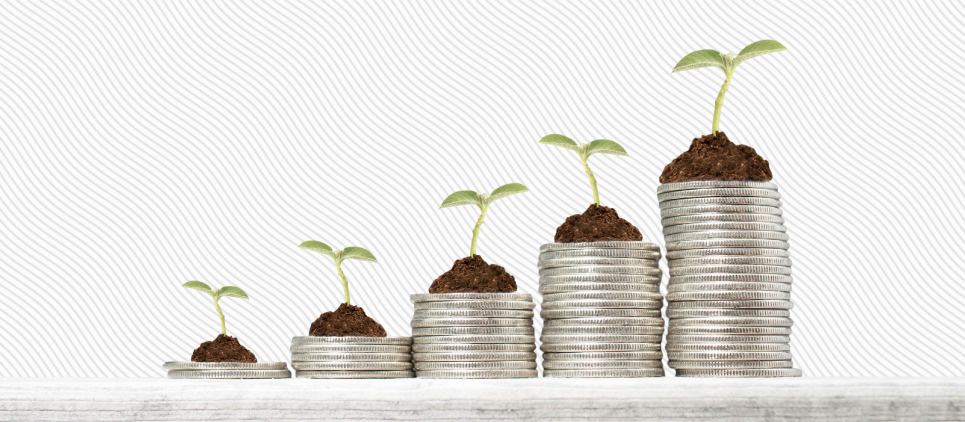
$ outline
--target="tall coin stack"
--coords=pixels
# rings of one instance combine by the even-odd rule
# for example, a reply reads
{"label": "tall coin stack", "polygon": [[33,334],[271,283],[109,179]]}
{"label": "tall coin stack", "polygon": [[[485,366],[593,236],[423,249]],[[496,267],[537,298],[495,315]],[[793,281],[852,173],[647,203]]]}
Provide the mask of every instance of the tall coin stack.
{"label": "tall coin stack", "polygon": [[618,378],[663,376],[661,345],[664,329],[664,320],[661,316],[662,300],[659,289],[662,274],[659,268],[660,250],[657,245],[638,241],[600,241],[577,243],[555,243],[542,245],[539,258],[540,292],[543,297],[541,313],[544,323],[541,339],[542,344],[544,377],[595,377]]}
{"label": "tall coin stack", "polygon": [[167,362],[162,366],[167,372],[169,378],[176,379],[264,379],[291,378],[286,362],[260,362],[256,363],[234,362]]}
{"label": "tall coin stack", "polygon": [[411,337],[313,336],[293,337],[291,348],[292,356],[292,366],[298,378],[340,379],[363,379],[410,378],[414,376],[411,359]]}
{"label": "tall coin stack", "polygon": [[415,309],[412,325],[413,337],[413,358],[417,378],[532,378],[537,376],[533,319],[534,304],[531,295],[516,293],[448,293],[444,294],[415,294],[411,296]]}
{"label": "tall coin stack", "polygon": [[661,185],[658,189],[670,274],[667,298],[669,323],[667,346],[669,366],[675,369],[677,376],[712,377],[785,377],[800,376],[802,371],[793,368],[789,342],[792,322],[790,318],[791,265],[788,238],[782,215],[780,195],[775,184],[768,182],[716,181],[694,181]]}

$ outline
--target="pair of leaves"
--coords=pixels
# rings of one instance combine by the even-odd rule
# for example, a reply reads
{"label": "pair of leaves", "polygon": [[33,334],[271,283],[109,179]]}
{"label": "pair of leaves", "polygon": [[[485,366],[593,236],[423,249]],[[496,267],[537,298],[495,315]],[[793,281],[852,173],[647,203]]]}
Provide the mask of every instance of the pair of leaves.
{"label": "pair of leaves", "polygon": [[459,191],[451,194],[444,199],[441,205],[442,208],[464,205],[475,204],[481,209],[485,208],[494,201],[516,194],[527,192],[528,188],[524,185],[520,183],[510,183],[501,186],[495,189],[489,194],[481,194],[477,192],[469,190]]}
{"label": "pair of leaves", "polygon": [[615,141],[604,139],[598,139],[586,144],[579,144],[572,139],[563,135],[557,134],[551,134],[543,137],[538,143],[552,145],[577,152],[580,156],[581,160],[585,162],[591,155],[599,153],[606,154],[623,155],[627,155],[626,151],[620,144]]}
{"label": "pair of leaves", "polygon": [[735,56],[708,49],[695,51],[684,56],[674,67],[673,72],[677,72],[706,67],[718,67],[726,72],[731,71],[739,64],[749,59],[759,56],[787,50],[782,44],[774,40],[761,40],[750,44],[745,47]]}
{"label": "pair of leaves", "polygon": [[369,261],[376,261],[374,254],[368,250],[364,248],[356,246],[350,246],[340,250],[332,248],[330,245],[319,241],[312,240],[301,243],[298,247],[327,255],[339,263],[345,260],[349,259]]}
{"label": "pair of leaves", "polygon": [[183,283],[183,287],[204,292],[210,295],[217,300],[223,297],[232,297],[244,299],[248,299],[249,297],[245,291],[238,287],[229,285],[228,286],[224,286],[216,290],[212,289],[209,285],[203,282],[194,280]]}

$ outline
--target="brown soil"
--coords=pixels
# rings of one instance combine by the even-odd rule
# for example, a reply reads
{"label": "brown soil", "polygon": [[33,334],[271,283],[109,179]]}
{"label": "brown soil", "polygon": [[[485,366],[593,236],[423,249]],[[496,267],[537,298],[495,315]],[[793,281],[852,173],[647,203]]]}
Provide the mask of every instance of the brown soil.
{"label": "brown soil", "polygon": [[517,287],[514,277],[501,266],[488,264],[481,256],[475,255],[455,261],[451,269],[435,279],[429,289],[429,293],[446,293],[469,292],[485,293],[508,292],[515,292]]}
{"label": "brown soil", "polygon": [[635,226],[619,216],[616,210],[605,206],[592,204],[581,214],[576,214],[568,217],[563,224],[557,228],[554,240],[558,243],[602,241],[611,241],[615,240],[626,241],[642,241],[642,234]]}
{"label": "brown soil", "polygon": [[366,314],[363,308],[343,303],[333,312],[324,312],[310,325],[309,335],[314,336],[353,336],[376,337],[386,337],[387,334],[384,328],[377,322]]}
{"label": "brown soil", "polygon": [[660,177],[660,183],[670,183],[701,180],[747,181],[770,181],[772,177],[768,162],[756,153],[752,147],[732,143],[722,131],[715,134],[707,135],[694,139],[689,150],[680,155],[665,167]]}
{"label": "brown soil", "polygon": [[219,335],[212,341],[207,341],[202,343],[192,354],[191,360],[194,362],[240,362],[253,363],[257,362],[255,355],[250,351],[239,343],[235,337],[223,335]]}

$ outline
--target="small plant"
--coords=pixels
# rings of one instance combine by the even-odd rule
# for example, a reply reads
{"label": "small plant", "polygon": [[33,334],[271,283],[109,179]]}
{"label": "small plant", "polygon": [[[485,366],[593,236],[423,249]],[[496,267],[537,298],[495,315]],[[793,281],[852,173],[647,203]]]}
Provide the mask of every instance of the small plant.
{"label": "small plant", "polygon": [[600,201],[596,178],[593,173],[588,164],[589,157],[596,153],[620,155],[627,155],[626,150],[618,143],[612,140],[602,139],[595,140],[589,143],[582,144],[578,144],[570,138],[559,134],[551,134],[543,137],[538,143],[556,146],[576,152],[579,156],[585,172],[588,177],[592,191],[593,197],[594,205],[600,205]]}
{"label": "small plant", "polygon": [[341,281],[344,297],[344,304],[351,305],[349,285],[346,277],[342,269],[342,263],[346,260],[352,259],[375,262],[376,258],[370,251],[364,248],[356,246],[350,246],[340,250],[333,249],[331,246],[322,242],[311,240],[300,243],[299,247],[305,249],[321,253],[330,257],[334,260],[337,273]]}
{"label": "small plant", "polygon": [[478,236],[489,206],[495,201],[511,195],[527,192],[528,188],[524,185],[519,183],[510,183],[498,187],[488,194],[467,190],[455,192],[446,197],[442,203],[441,208],[473,204],[479,207],[480,213],[474,227],[470,250],[470,257],[475,256]]}
{"label": "small plant", "polygon": [[224,286],[217,290],[212,289],[209,285],[203,282],[194,280],[183,283],[183,287],[207,293],[213,300],[214,306],[219,318],[221,326],[221,334],[226,336],[226,326],[224,314],[219,302],[222,297],[233,297],[243,299],[247,299],[250,297],[241,288],[229,285]]}
{"label": "small plant", "polygon": [[772,40],[762,40],[750,44],[743,48],[736,56],[729,53],[722,53],[715,50],[706,49],[692,52],[683,57],[674,67],[673,72],[677,72],[706,67],[718,67],[725,73],[725,79],[716,99],[715,104],[712,127],[712,134],[716,134],[719,130],[719,119],[725,96],[733,76],[734,71],[742,62],[755,57],[776,52],[784,51],[785,47],[779,42]]}

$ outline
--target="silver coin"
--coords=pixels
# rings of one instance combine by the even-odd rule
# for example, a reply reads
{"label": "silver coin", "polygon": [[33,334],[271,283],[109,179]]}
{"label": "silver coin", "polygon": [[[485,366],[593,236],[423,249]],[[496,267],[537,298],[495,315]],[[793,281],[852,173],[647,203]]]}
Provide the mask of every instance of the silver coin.
{"label": "silver coin", "polygon": [[410,345],[412,341],[411,337],[372,337],[350,336],[341,337],[321,336],[297,336],[292,339],[292,345],[318,345],[339,344],[362,345],[360,344],[373,345]]}
{"label": "silver coin", "polygon": [[723,317],[789,317],[791,313],[787,310],[767,309],[730,309],[715,308],[711,309],[668,309],[668,318],[674,319],[681,318],[700,318]]}
{"label": "silver coin", "polygon": [[505,369],[501,370],[448,370],[426,371],[417,371],[417,378],[443,379],[495,379],[518,378],[534,378],[538,376],[538,371],[534,369]]}
{"label": "silver coin", "polygon": [[702,205],[700,206],[674,208],[661,208],[660,210],[662,219],[685,216],[696,215],[737,214],[762,215],[768,215],[781,216],[783,212],[780,207],[745,205]]}
{"label": "silver coin", "polygon": [[663,357],[663,353],[659,351],[641,351],[637,352],[594,352],[572,353],[544,353],[543,356],[544,361],[609,361],[634,360],[661,360]]}
{"label": "silver coin", "polygon": [[681,369],[676,371],[676,376],[681,377],[705,377],[728,378],[758,378],[781,377],[800,377],[803,372],[799,369],[723,369],[719,370],[713,369]]}
{"label": "silver coin", "polygon": [[676,334],[716,334],[739,335],[791,335],[791,327],[760,327],[738,326],[707,326],[709,325],[678,326],[674,325],[674,321],[672,319],[667,333]]}
{"label": "silver coin", "polygon": [[662,280],[662,276],[646,275],[606,274],[586,274],[582,274],[551,276],[541,276],[539,280],[540,287],[563,285],[568,285],[576,283],[597,283],[602,284],[606,283],[623,284],[638,284],[642,287],[648,287],[658,285]]}
{"label": "silver coin", "polygon": [[622,335],[600,334],[596,335],[592,334],[562,335],[548,335],[541,335],[541,342],[544,344],[550,343],[554,344],[565,343],[655,343],[659,344],[662,339],[662,335]]}
{"label": "silver coin", "polygon": [[292,362],[325,362],[336,361],[359,362],[406,362],[411,361],[411,353],[311,353],[292,353]]}
{"label": "silver coin", "polygon": [[668,309],[712,309],[717,308],[740,309],[791,309],[793,306],[791,302],[786,300],[731,300],[729,301],[688,301],[672,302]]}
{"label": "silver coin", "polygon": [[667,351],[696,352],[731,351],[738,352],[790,352],[790,345],[785,343],[675,343],[667,343]]}
{"label": "silver coin", "polygon": [[658,266],[658,260],[647,260],[632,258],[611,258],[589,257],[580,257],[578,258],[544,259],[541,258],[538,262],[538,268],[554,268],[581,267],[591,265],[622,266],[634,266],[654,268]]}
{"label": "silver coin", "polygon": [[741,256],[732,256],[724,257],[716,256],[714,257],[688,258],[684,259],[674,259],[668,260],[668,264],[671,268],[678,267],[700,267],[720,265],[754,265],[781,266],[790,267],[792,264],[790,258],[779,257]]}
{"label": "silver coin", "polygon": [[449,336],[437,336],[415,337],[414,344],[450,344],[455,343],[474,344],[497,343],[522,343],[527,344],[535,342],[535,336],[531,335],[451,335]]}
{"label": "silver coin", "polygon": [[772,189],[738,188],[706,188],[702,189],[693,189],[663,192],[658,194],[658,200],[662,202],[680,199],[712,197],[752,197],[778,199],[782,198],[778,190]]}
{"label": "silver coin", "polygon": [[539,273],[540,277],[584,275],[618,274],[635,275],[640,275],[654,277],[659,277],[663,274],[659,268],[649,268],[637,266],[620,266],[598,265],[588,265],[577,267],[563,267],[557,268],[539,269]]}
{"label": "silver coin", "polygon": [[287,362],[258,362],[254,363],[236,362],[196,362],[170,361],[164,363],[161,367],[165,370],[260,370],[287,370]]}
{"label": "silver coin", "polygon": [[790,300],[790,292],[766,291],[693,291],[691,292],[670,292],[667,296],[667,300],[672,302],[681,301],[704,301],[709,300],[713,301],[726,300]]}
{"label": "silver coin", "polygon": [[571,309],[555,309],[549,310],[545,309],[540,312],[541,318],[545,320],[556,319],[578,318],[597,317],[660,317],[661,313],[659,309],[614,309],[592,308],[573,308]]}
{"label": "silver coin", "polygon": [[412,331],[413,336],[440,336],[463,335],[534,335],[534,329],[532,325],[527,327],[441,327],[413,328]]}
{"label": "silver coin", "polygon": [[543,303],[555,301],[604,300],[662,300],[663,296],[659,293],[641,292],[610,292],[588,291],[576,292],[543,294]]}
{"label": "silver coin", "polygon": [[411,323],[412,328],[445,327],[532,327],[533,323],[532,318],[428,318],[424,319],[413,319]]}
{"label": "silver coin", "polygon": [[569,309],[583,309],[587,308],[600,309],[655,309],[659,310],[663,304],[662,300],[558,300],[560,301],[544,302],[542,306],[543,311]]}
{"label": "silver coin", "polygon": [[538,259],[543,260],[548,260],[587,257],[616,258],[632,258],[644,260],[659,260],[661,256],[660,250],[627,249],[605,248],[584,248],[582,249],[575,249],[541,252]]}
{"label": "silver coin", "polygon": [[329,345],[294,345],[289,349],[293,353],[314,353],[337,354],[385,353],[409,353],[411,349],[411,345],[353,345],[331,344]]}
{"label": "silver coin", "polygon": [[516,343],[488,344],[484,343],[478,344],[454,343],[456,344],[417,344],[412,346],[413,355],[424,353],[491,353],[514,352],[533,352],[535,349],[535,342],[533,343],[514,344]]}
{"label": "silver coin", "polygon": [[745,181],[698,180],[697,180],[695,181],[690,181],[661,184],[656,191],[659,194],[673,191],[699,189],[714,189],[735,188],[758,189],[778,190],[778,186],[771,182]]}
{"label": "silver coin", "polygon": [[780,199],[749,197],[703,197],[699,198],[692,198],[660,201],[659,204],[660,209],[668,209],[704,206],[735,205],[750,206],[772,207],[779,208],[783,205]]}
{"label": "silver coin", "polygon": [[581,242],[559,243],[553,243],[541,245],[540,252],[571,250],[596,249],[613,249],[636,250],[642,250],[659,251],[660,249],[658,245],[649,242],[641,241],[598,241],[594,242]]}
{"label": "silver coin", "polygon": [[547,361],[542,362],[544,370],[588,370],[611,369],[663,369],[663,364],[661,360],[624,360],[602,361]]}
{"label": "silver coin", "polygon": [[629,378],[652,377],[660,377],[664,376],[664,370],[661,368],[648,368],[644,369],[614,369],[592,370],[544,370],[544,377],[553,378]]}
{"label": "silver coin", "polygon": [[668,351],[666,356],[672,361],[754,361],[789,360],[792,358],[790,352],[731,352],[727,351],[693,352]]}
{"label": "silver coin", "polygon": [[690,215],[666,218],[660,220],[664,228],[684,224],[701,224],[703,223],[728,222],[765,223],[778,224],[785,224],[784,217],[765,214],[742,214],[732,213],[730,214],[704,214]]}
{"label": "silver coin", "polygon": [[693,241],[701,241],[721,239],[736,240],[752,239],[753,240],[766,240],[787,241],[791,238],[787,233],[768,231],[753,231],[731,230],[706,230],[708,231],[680,233],[665,236],[665,241],[669,244],[674,242]]}
{"label": "silver coin", "polygon": [[457,361],[451,362],[415,362],[415,371],[461,370],[497,370],[520,369],[536,369],[537,367],[535,360],[529,361],[492,361],[470,362],[461,362]]}
{"label": "silver coin", "polygon": [[410,294],[411,301],[416,303],[423,302],[452,301],[483,300],[484,301],[516,301],[531,302],[533,298],[530,294],[522,293],[447,293],[443,294]]}
{"label": "silver coin", "polygon": [[680,318],[672,319],[671,324],[678,327],[691,326],[721,325],[730,326],[745,326],[768,327],[790,327],[794,324],[790,318],[782,317],[714,317],[710,318]]}
{"label": "silver coin", "polygon": [[697,275],[679,275],[671,278],[670,285],[674,285],[694,283],[712,283],[725,282],[748,283],[781,283],[790,284],[794,279],[790,276],[786,275],[764,274],[699,274]]}
{"label": "silver coin", "polygon": [[611,335],[663,335],[664,327],[660,326],[612,326],[590,325],[588,326],[562,326],[548,327],[544,326],[541,332],[544,335],[577,335],[588,334]]}
{"label": "silver coin", "polygon": [[290,378],[292,374],[286,369],[284,370],[172,370],[168,372],[168,378],[175,379],[267,379]]}
{"label": "silver coin", "polygon": [[539,289],[540,293],[544,295],[544,301],[546,295],[562,293],[617,292],[638,293],[636,292],[655,294],[659,294],[659,285],[655,283],[654,284],[632,283],[569,283],[565,284],[546,284],[540,285]]}
{"label": "silver coin", "polygon": [[533,302],[515,301],[487,301],[468,300],[464,301],[421,302],[414,304],[415,310],[510,310],[531,310],[534,306]]}
{"label": "silver coin", "polygon": [[476,310],[470,309],[445,309],[443,310],[415,310],[414,315],[414,319],[447,318],[514,318],[533,319],[534,313],[531,309],[521,310],[479,309]]}
{"label": "silver coin", "polygon": [[557,344],[553,343],[542,343],[540,349],[545,353],[579,353],[602,352],[659,352],[662,346],[658,343],[561,343]]}
{"label": "silver coin", "polygon": [[398,371],[296,371],[296,378],[323,379],[384,379],[407,378],[411,378],[415,377],[415,373],[410,370],[402,370]]}
{"label": "silver coin", "polygon": [[749,248],[714,248],[710,249],[699,249],[677,250],[670,251],[667,255],[668,261],[672,260],[696,258],[725,257],[754,256],[752,257],[775,257],[788,258],[791,254],[785,249]]}
{"label": "silver coin", "polygon": [[786,250],[790,248],[788,241],[776,240],[746,239],[711,239],[709,240],[692,240],[671,242],[669,239],[667,245],[668,251],[672,251],[696,249],[721,249],[744,248],[757,248],[780,249]]}
{"label": "silver coin", "polygon": [[716,361],[712,360],[704,361],[681,361],[675,360],[669,362],[669,367],[676,369],[760,369],[783,368],[792,368],[794,364],[789,360],[751,361]]}
{"label": "silver coin", "polygon": [[724,222],[726,223],[705,223],[680,225],[665,227],[662,233],[666,236],[688,233],[704,233],[710,231],[736,231],[734,230],[747,231],[785,233],[787,229],[783,224],[763,223]]}
{"label": "silver coin", "polygon": [[760,336],[754,335],[724,335],[714,334],[686,335],[668,334],[667,339],[668,348],[671,343],[789,343],[791,338],[787,335],[764,335]]}
{"label": "silver coin", "polygon": [[298,371],[373,371],[377,370],[386,371],[412,370],[412,361],[392,362],[357,362],[335,361],[329,361],[327,362],[292,362],[292,368]]}
{"label": "silver coin", "polygon": [[791,292],[791,284],[779,283],[750,283],[730,282],[708,283],[679,283],[671,282],[668,287],[668,293],[687,292],[716,291],[760,291],[787,292]]}
{"label": "silver coin", "polygon": [[792,271],[790,267],[757,265],[715,265],[711,266],[670,267],[670,277],[686,275],[711,274],[757,274],[780,275],[791,275]]}
{"label": "silver coin", "polygon": [[661,317],[658,316],[654,317],[589,317],[581,318],[553,319],[544,321],[543,328],[549,328],[579,326],[655,326],[664,327],[665,320]]}
{"label": "silver coin", "polygon": [[535,361],[536,357],[536,352],[443,352],[441,353],[415,353],[412,357],[415,362],[470,362],[493,361]]}

